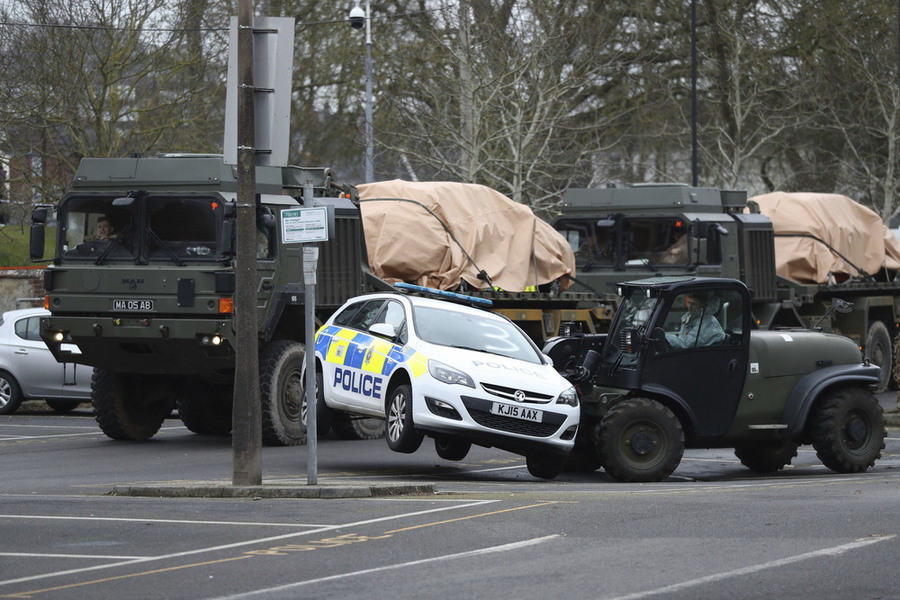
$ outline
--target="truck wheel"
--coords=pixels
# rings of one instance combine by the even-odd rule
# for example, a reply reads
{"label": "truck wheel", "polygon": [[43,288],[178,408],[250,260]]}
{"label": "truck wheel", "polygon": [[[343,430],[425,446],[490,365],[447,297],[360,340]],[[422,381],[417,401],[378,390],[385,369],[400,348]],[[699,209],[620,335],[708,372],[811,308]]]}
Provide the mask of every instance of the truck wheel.
{"label": "truck wheel", "polygon": [[883,392],[888,386],[892,378],[893,360],[893,355],[890,337],[887,327],[880,321],[875,321],[869,328],[866,338],[865,355],[872,363],[877,365],[881,368],[880,375],[880,379],[875,393]]}
{"label": "truck wheel", "polygon": [[91,395],[95,418],[104,434],[115,440],[145,440],[151,438],[159,429],[167,416],[171,413],[174,402],[166,382],[154,380],[148,376],[128,375],[110,372],[104,369],[95,369],[92,378],[92,390]]}
{"label": "truck wheel", "polygon": [[528,472],[533,476],[537,478],[550,480],[555,478],[562,472],[565,461],[565,457],[550,453],[533,452],[526,455],[526,464]]}
{"label": "truck wheel", "polygon": [[178,395],[176,403],[179,416],[183,424],[192,432],[199,435],[226,436],[230,434],[232,430],[233,391],[230,387],[215,385],[201,380],[196,382],[184,382]]}
{"label": "truck wheel", "polygon": [[624,401],[616,405],[603,417],[597,430],[598,438],[596,442],[603,467],[611,477],[621,482],[648,482],[665,480],[677,467],[683,455],[685,443],[683,429],[677,417],[667,408],[658,402],[643,397]]}
{"label": "truck wheel", "polygon": [[472,445],[469,441],[458,438],[447,436],[438,436],[434,438],[435,450],[439,457],[446,460],[455,461],[459,461],[464,459],[470,451]]}
{"label": "truck wheel", "polygon": [[389,448],[395,452],[406,453],[413,453],[418,449],[424,439],[424,435],[415,430],[412,413],[412,390],[410,385],[402,384],[389,391],[385,409],[386,415],[386,438]]}
{"label": "truck wheel", "polygon": [[827,468],[840,473],[865,472],[881,455],[881,451],[885,446],[886,431],[882,408],[872,393],[862,388],[845,387],[829,391],[815,406],[810,416],[809,427],[811,439],[818,457]]}
{"label": "truck wheel", "polygon": [[332,424],[332,427],[336,435],[342,439],[349,440],[367,440],[380,438],[384,436],[385,430],[385,420],[377,418],[359,417],[351,416],[345,413],[335,414]]}
{"label": "truck wheel", "polygon": [[[334,411],[327,406],[324,400],[323,377],[322,373],[318,371],[316,373],[316,432],[319,437],[326,435],[332,428],[334,420]],[[304,388],[301,417],[304,428],[308,423],[308,411],[306,397]],[[305,377],[303,381],[305,383]]]}
{"label": "truck wheel", "polygon": [[301,403],[304,396],[303,367],[305,356],[304,345],[291,340],[274,340],[267,345],[261,353],[260,362],[260,396],[262,415],[262,441],[265,446],[289,446],[306,444],[306,427],[301,421]]}
{"label": "truck wheel", "polygon": [[20,386],[15,379],[8,373],[4,371],[0,371],[0,415],[7,415],[15,413],[23,401],[23,397]]}
{"label": "truck wheel", "polygon": [[744,466],[758,473],[772,473],[780,470],[791,463],[793,458],[797,456],[798,443],[790,441],[784,441],[767,444],[753,444],[735,447],[734,452],[737,457]]}

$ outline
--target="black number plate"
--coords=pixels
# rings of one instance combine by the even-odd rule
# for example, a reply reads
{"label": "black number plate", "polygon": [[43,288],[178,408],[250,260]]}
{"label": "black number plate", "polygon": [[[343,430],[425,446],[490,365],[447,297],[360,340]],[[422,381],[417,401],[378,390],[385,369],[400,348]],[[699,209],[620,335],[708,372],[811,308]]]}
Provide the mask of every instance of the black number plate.
{"label": "black number plate", "polygon": [[154,301],[147,299],[114,299],[112,302],[112,310],[117,311],[147,312],[154,310]]}

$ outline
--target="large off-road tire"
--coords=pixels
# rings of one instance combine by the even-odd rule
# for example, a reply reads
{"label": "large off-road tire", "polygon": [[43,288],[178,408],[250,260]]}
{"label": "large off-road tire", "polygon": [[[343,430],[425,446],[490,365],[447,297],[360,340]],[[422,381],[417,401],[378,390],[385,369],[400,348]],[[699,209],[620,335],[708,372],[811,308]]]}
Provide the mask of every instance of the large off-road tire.
{"label": "large off-road tire", "polygon": [[331,425],[331,426],[336,435],[342,439],[349,440],[364,440],[377,439],[383,437],[385,433],[385,420],[377,418],[367,417],[352,416],[346,413],[335,413]]}
{"label": "large off-road tire", "polygon": [[82,402],[78,400],[60,399],[46,399],[45,402],[55,413],[62,414],[66,414],[71,412],[81,404]]}
{"label": "large off-road tire", "polygon": [[411,386],[404,384],[392,388],[389,392],[385,403],[386,425],[385,435],[389,448],[395,452],[406,453],[413,453],[419,448],[424,438],[423,434],[416,431],[412,413],[412,390]]}
{"label": "large off-road tire", "polygon": [[568,455],[564,464],[564,471],[571,472],[595,472],[603,466],[594,440],[599,434],[593,433],[599,425],[599,421],[582,418],[572,451]]}
{"label": "large off-road tire", "polygon": [[880,393],[887,389],[892,379],[893,361],[893,351],[890,336],[887,328],[883,322],[879,321],[875,321],[870,325],[866,338],[865,355],[872,363],[881,367],[880,376],[880,380],[876,389],[876,393]]}
{"label": "large off-road tire", "polygon": [[562,472],[565,461],[565,456],[544,452],[532,452],[526,455],[526,465],[529,473],[533,476],[537,478],[550,480],[555,478]]}
{"label": "large off-road tire", "polygon": [[233,390],[230,386],[217,385],[201,380],[183,381],[179,388],[176,404],[179,416],[184,425],[192,432],[200,435],[219,436],[228,436],[232,430]]}
{"label": "large off-road tire", "polygon": [[149,439],[158,431],[167,416],[171,413],[174,403],[174,398],[167,380],[158,376],[142,375],[132,375],[113,373],[104,369],[95,369],[92,378],[92,402],[95,418],[103,432],[109,437],[115,440],[132,440],[137,441]]}
{"label": "large off-road tire", "polygon": [[758,473],[774,473],[791,464],[793,458],[797,456],[798,443],[791,441],[782,441],[769,443],[749,444],[735,447],[734,453],[744,466]]}
{"label": "large off-road tire", "polygon": [[604,416],[596,430],[598,437],[595,441],[599,450],[600,459],[607,473],[614,479],[624,482],[648,482],[661,481],[671,475],[678,466],[683,455],[685,444],[682,425],[672,411],[658,402],[643,397],[624,401],[616,405]]}
{"label": "large off-road tire", "polygon": [[470,441],[454,437],[441,435],[434,438],[435,450],[439,457],[445,460],[455,461],[459,461],[464,459],[470,451],[472,444]]}
{"label": "large off-road tire", "polygon": [[13,376],[5,371],[0,371],[0,415],[7,415],[15,413],[23,401],[23,397],[20,386]]}
{"label": "large off-road tire", "polygon": [[262,416],[262,441],[265,446],[290,446],[306,444],[306,426],[301,419],[301,405],[304,395],[303,368],[305,357],[305,348],[303,344],[290,340],[273,340],[261,351],[259,372],[260,378],[260,396]]}
{"label": "large off-road tire", "polygon": [[818,457],[827,468],[840,473],[865,472],[881,455],[881,451],[885,446],[886,431],[882,408],[873,394],[863,388],[844,387],[828,391],[825,396],[818,401],[809,417],[809,433]]}

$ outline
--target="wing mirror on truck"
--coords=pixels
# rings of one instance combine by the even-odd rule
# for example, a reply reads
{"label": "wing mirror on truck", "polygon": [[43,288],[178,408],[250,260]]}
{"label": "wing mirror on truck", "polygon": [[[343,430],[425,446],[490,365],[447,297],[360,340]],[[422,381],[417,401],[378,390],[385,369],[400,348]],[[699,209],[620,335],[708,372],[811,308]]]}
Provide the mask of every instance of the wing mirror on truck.
{"label": "wing mirror on truck", "polygon": [[833,298],[828,309],[822,317],[813,325],[812,329],[820,329],[820,324],[830,316],[832,312],[837,312],[842,314],[846,314],[853,311],[854,303],[838,298]]}
{"label": "wing mirror on truck", "polygon": [[31,217],[32,223],[30,231],[29,249],[31,261],[37,261],[43,259],[45,243],[45,226],[48,216],[48,208],[43,206],[38,206],[33,209]]}

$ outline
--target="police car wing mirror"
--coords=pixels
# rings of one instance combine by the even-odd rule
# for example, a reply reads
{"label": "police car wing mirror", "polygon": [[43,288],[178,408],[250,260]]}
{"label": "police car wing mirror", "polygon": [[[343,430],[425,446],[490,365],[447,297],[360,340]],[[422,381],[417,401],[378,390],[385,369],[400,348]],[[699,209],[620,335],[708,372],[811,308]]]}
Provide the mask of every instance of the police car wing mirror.
{"label": "police car wing mirror", "polygon": [[373,325],[369,328],[369,332],[377,336],[392,340],[396,339],[396,331],[393,325],[386,323],[378,323]]}

